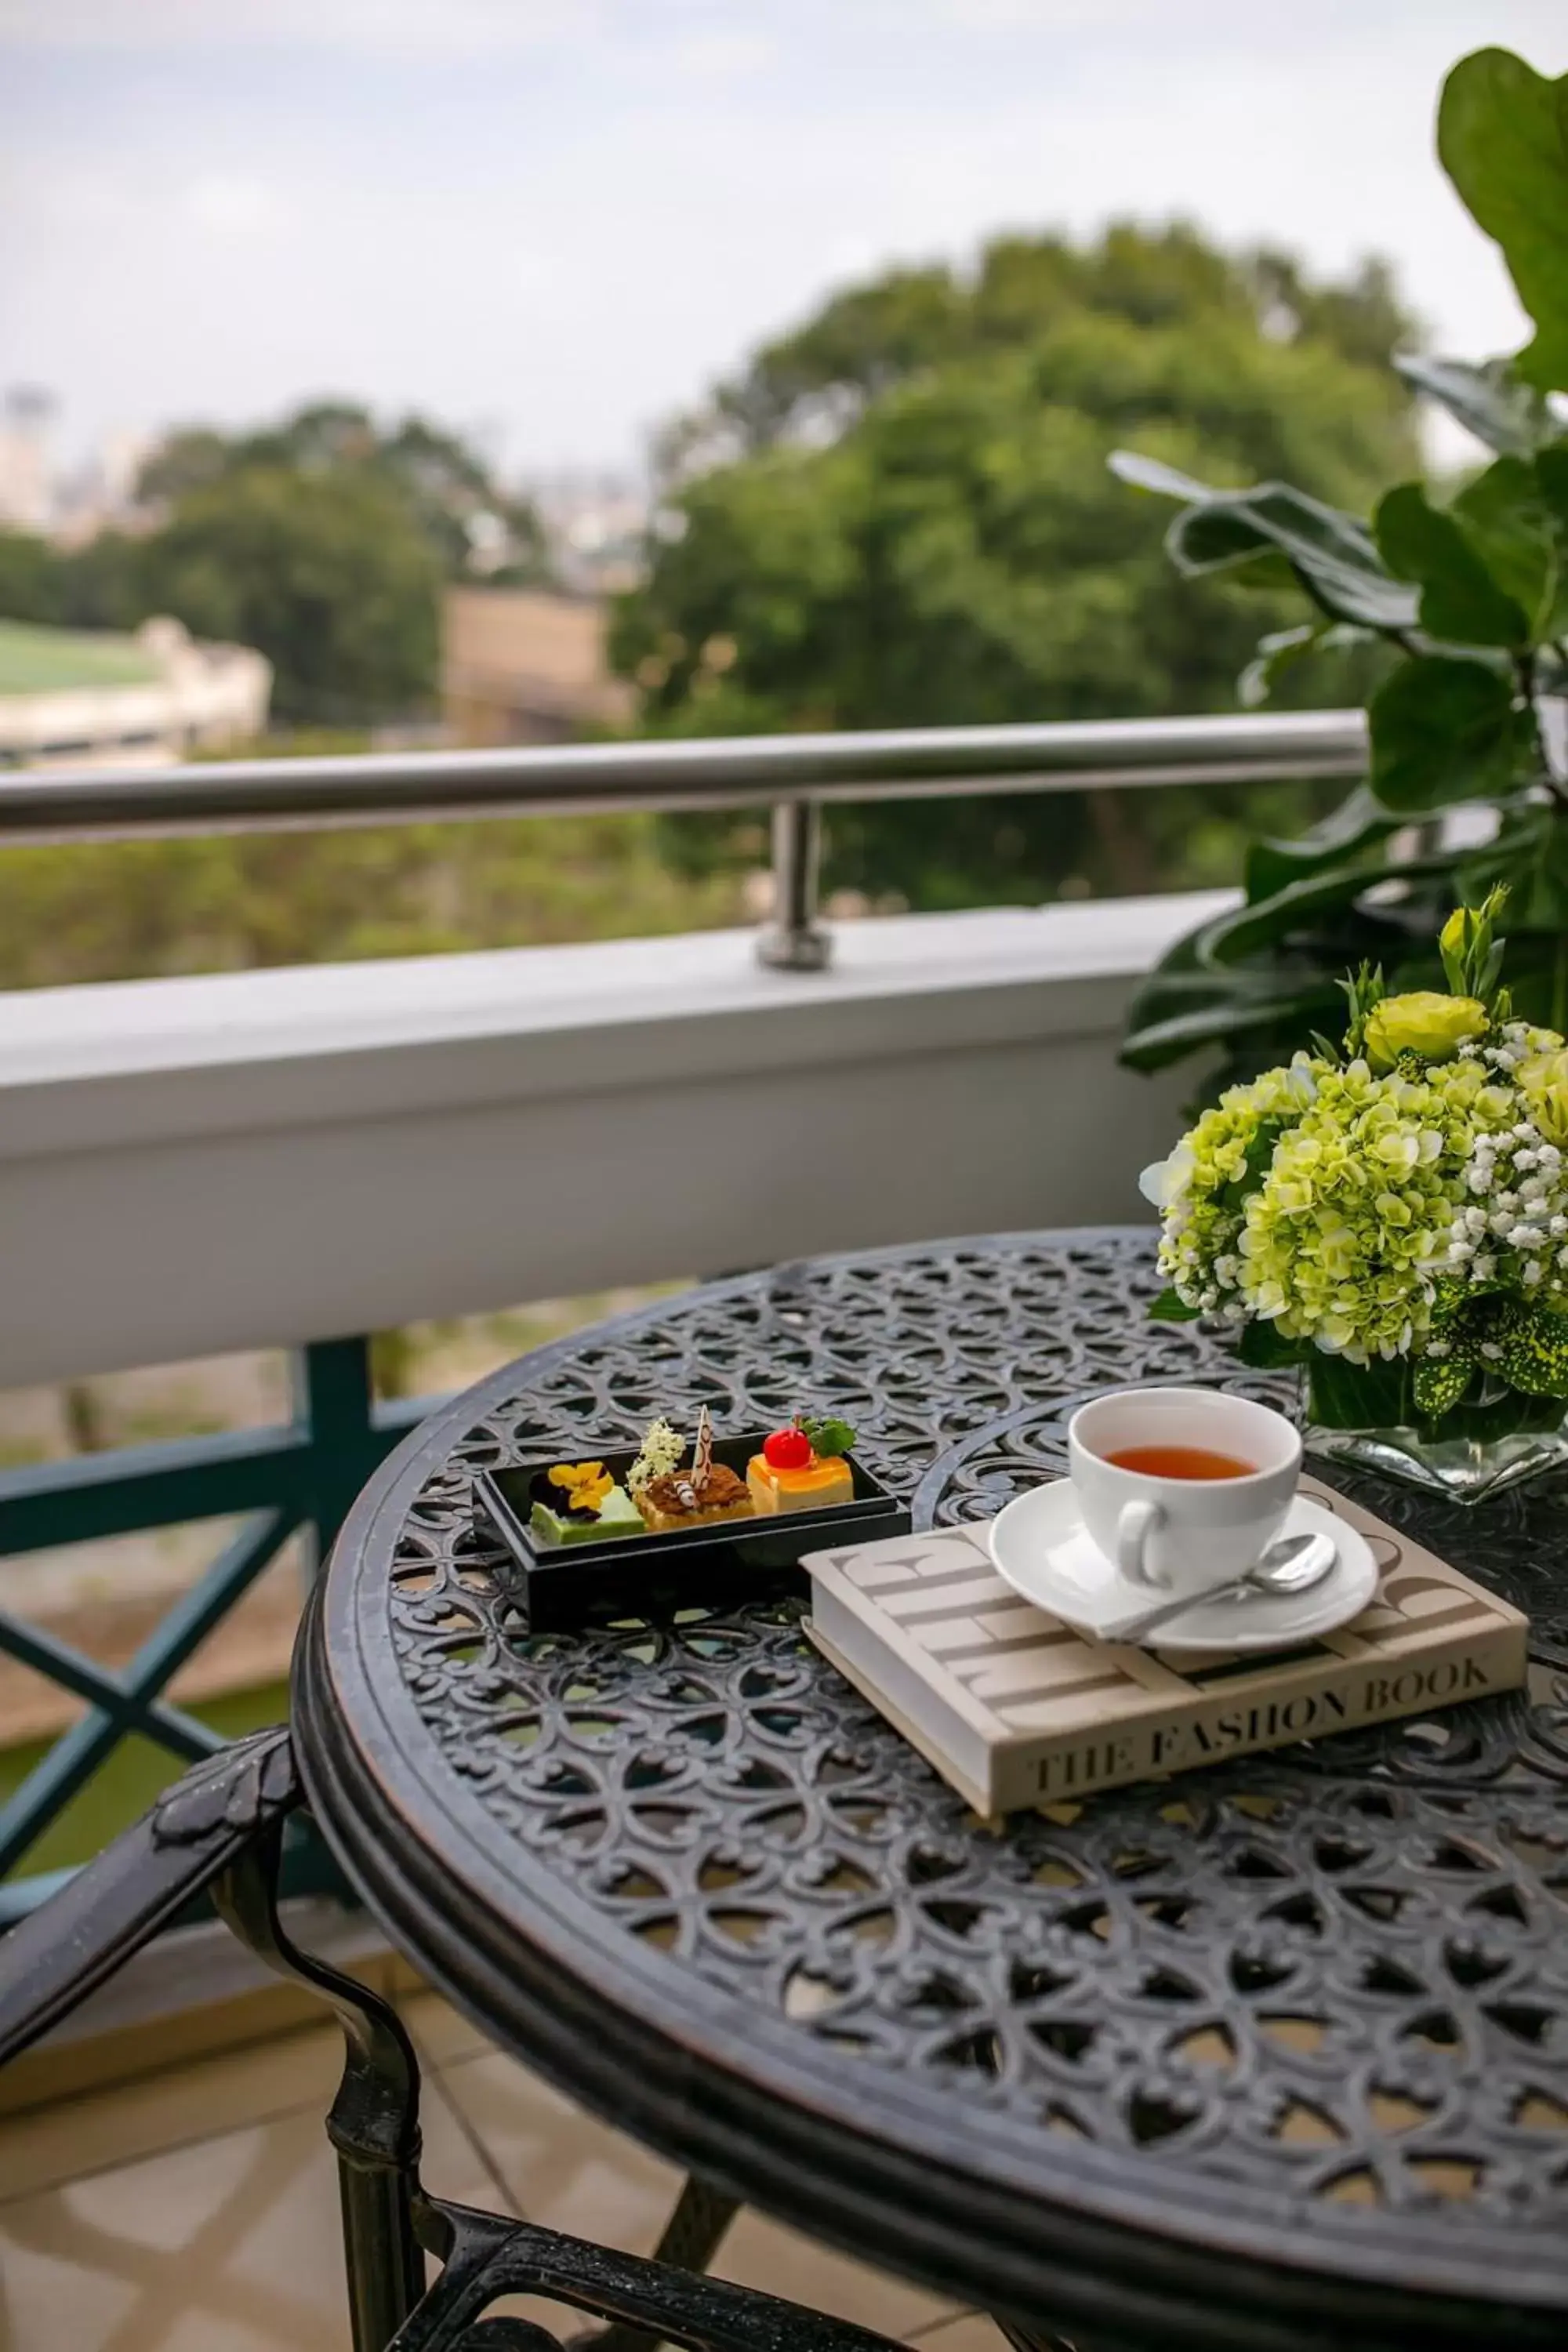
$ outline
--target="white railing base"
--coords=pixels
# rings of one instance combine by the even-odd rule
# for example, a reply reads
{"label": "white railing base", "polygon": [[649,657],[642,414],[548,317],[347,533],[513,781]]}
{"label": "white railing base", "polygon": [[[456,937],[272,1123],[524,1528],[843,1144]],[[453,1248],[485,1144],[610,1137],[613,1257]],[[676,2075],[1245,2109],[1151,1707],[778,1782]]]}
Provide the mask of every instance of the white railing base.
{"label": "white railing base", "polygon": [[1133,984],[1166,944],[1225,900],[1210,894],[847,923],[833,970],[809,977],[762,969],[744,931],[47,991],[5,998],[0,1044],[0,1387],[322,1338],[609,1286],[950,1233],[1141,1216],[1137,1170],[1169,1142],[1190,1072],[1150,1082],[1118,1069],[1115,1054]]}

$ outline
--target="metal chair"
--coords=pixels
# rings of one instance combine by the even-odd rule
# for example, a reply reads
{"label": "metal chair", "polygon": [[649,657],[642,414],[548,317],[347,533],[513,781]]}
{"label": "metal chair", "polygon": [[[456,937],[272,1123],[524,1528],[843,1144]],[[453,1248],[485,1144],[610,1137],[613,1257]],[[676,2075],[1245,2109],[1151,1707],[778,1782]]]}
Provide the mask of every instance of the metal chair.
{"label": "metal chair", "polygon": [[[302,1801],[287,1728],[281,1727],[254,1735],[193,1768],[147,1814],[0,1943],[0,2065],[35,2043],[206,1890],[234,1933],[277,1973],[305,1986],[333,2008],[345,2035],[345,2067],[326,2126],[338,2158],[353,2352],[561,2352],[546,2328],[511,2316],[485,2315],[502,2296],[542,2294],[605,2324],[592,2338],[597,2352],[644,2352],[667,2342],[698,2352],[900,2352],[887,2338],[759,2292],[706,2277],[701,2267],[736,2208],[730,2198],[689,2183],[659,2248],[666,2260],[632,2257],[529,2223],[446,2202],[429,2194],[419,2179],[418,2063],[398,2013],[378,1995],[293,1947],[277,1916],[277,1867],[285,1822]],[[435,2284],[426,2288],[426,2255],[442,2264]]]}

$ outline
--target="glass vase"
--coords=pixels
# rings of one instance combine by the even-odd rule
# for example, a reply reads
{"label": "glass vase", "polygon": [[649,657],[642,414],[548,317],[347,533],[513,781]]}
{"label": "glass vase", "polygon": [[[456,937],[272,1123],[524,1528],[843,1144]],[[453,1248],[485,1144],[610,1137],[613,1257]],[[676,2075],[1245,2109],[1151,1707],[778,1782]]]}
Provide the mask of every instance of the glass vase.
{"label": "glass vase", "polygon": [[1424,1427],[1399,1422],[1357,1427],[1327,1424],[1314,1416],[1310,1373],[1305,1382],[1303,1439],[1309,1453],[1349,1464],[1470,1506],[1527,1481],[1568,1466],[1568,1407],[1563,1400],[1525,1398],[1498,1384],[1439,1423]]}

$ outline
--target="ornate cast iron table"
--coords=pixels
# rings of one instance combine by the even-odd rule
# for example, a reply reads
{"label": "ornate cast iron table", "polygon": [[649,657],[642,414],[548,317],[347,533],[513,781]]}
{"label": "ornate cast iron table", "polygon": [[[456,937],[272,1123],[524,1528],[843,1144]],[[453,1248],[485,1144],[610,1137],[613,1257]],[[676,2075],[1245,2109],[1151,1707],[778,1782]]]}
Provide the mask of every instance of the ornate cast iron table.
{"label": "ornate cast iron table", "polygon": [[1359,1479],[1357,1496],[1531,1611],[1538,1667],[1530,1696],[1369,1731],[984,1826],[809,1646],[787,1601],[531,1638],[510,1611],[468,1504],[478,1465],[635,1436],[652,1411],[710,1405],[722,1425],[758,1426],[811,1399],[848,1413],[875,1470],[913,1495],[917,1527],[983,1516],[1062,1463],[1065,1413],[1086,1390],[1142,1380],[1205,1379],[1276,1395],[1188,1327],[1148,1325],[1149,1235],[1084,1231],[800,1263],[697,1291],[534,1352],[446,1408],[390,1460],[355,1507],[311,1609],[298,1657],[293,1732],[310,1805],[333,1850],[391,1937],[503,2045],[710,2186],[965,2300],[1087,2345],[1229,2347],[1561,2346],[1568,2333],[1568,1487],[1511,1495],[1475,1514]]}

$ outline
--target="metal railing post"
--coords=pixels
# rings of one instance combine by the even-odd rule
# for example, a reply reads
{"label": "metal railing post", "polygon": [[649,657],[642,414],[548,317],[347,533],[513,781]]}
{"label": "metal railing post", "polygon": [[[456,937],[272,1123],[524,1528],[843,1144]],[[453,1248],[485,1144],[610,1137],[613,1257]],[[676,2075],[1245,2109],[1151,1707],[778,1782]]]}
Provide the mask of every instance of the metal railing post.
{"label": "metal railing post", "polygon": [[832,955],[831,935],[817,920],[822,815],[816,801],[792,798],[775,803],[772,814],[773,911],[758,935],[757,957],[763,965],[781,970],[816,971],[826,968]]}

